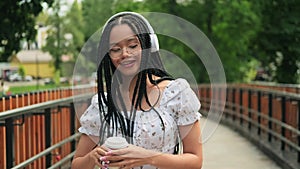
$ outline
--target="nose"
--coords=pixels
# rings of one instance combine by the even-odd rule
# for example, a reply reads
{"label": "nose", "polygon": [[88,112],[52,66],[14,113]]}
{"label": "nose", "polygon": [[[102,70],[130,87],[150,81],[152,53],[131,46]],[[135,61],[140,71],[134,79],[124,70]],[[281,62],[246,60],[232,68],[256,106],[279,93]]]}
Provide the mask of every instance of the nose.
{"label": "nose", "polygon": [[129,56],[130,54],[130,53],[127,48],[128,47],[123,47],[121,51],[121,57],[124,58]]}

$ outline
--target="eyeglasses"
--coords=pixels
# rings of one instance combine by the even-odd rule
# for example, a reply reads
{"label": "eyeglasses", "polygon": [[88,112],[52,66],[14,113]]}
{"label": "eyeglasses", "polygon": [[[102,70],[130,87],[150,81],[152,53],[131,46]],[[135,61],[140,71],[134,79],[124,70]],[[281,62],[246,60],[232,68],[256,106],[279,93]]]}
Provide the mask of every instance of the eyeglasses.
{"label": "eyeglasses", "polygon": [[137,42],[133,43],[128,44],[128,46],[125,46],[122,48],[118,46],[113,46],[109,51],[109,53],[110,57],[115,59],[116,58],[120,58],[122,55],[124,51],[122,50],[127,50],[125,51],[129,54],[135,54],[139,51],[141,50],[140,44]]}

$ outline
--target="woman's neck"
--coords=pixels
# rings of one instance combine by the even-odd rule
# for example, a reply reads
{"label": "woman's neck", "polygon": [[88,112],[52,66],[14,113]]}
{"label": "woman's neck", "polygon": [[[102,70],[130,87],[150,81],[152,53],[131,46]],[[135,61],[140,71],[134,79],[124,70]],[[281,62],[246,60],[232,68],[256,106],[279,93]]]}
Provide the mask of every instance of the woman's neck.
{"label": "woman's neck", "polygon": [[[145,98],[142,98],[141,103],[141,105],[144,110],[148,110],[152,107],[157,106],[161,97],[161,93],[169,83],[169,81],[165,81],[158,84],[152,84],[147,75],[146,82],[146,86],[145,90],[146,90],[150,105],[146,102]],[[130,110],[130,109],[132,102],[132,98],[138,96],[133,96],[133,94],[137,81],[137,76],[130,78],[126,77],[126,79],[122,79],[122,83],[120,86],[121,93],[121,97],[122,97],[127,109]],[[160,77],[154,76],[152,75],[153,80],[156,80]],[[137,86],[140,88],[138,89],[139,91],[141,86]]]}
{"label": "woman's neck", "polygon": [[120,86],[122,91],[129,91],[127,92],[133,91],[134,88],[136,84],[137,80],[137,74],[136,76],[132,76],[128,77],[130,76],[125,76],[123,77],[121,86]]}

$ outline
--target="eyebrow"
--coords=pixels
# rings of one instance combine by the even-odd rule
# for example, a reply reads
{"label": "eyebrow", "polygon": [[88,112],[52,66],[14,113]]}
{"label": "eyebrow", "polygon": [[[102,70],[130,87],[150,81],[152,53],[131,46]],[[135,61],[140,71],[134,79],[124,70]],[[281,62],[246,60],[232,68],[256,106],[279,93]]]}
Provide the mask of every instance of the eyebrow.
{"label": "eyebrow", "polygon": [[110,43],[110,46],[112,46],[116,45],[122,41],[125,41],[130,42],[136,40],[138,40],[136,36],[134,35],[132,36],[131,36],[125,39],[118,42],[116,42]]}

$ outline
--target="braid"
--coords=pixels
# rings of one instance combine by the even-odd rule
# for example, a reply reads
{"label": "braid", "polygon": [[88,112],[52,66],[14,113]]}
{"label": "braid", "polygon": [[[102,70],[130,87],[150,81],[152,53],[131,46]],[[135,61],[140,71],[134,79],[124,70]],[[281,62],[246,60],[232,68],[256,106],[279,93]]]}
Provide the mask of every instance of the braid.
{"label": "braid", "polygon": [[[162,124],[162,130],[165,130],[164,122],[161,116],[149,100],[147,92],[147,77],[151,83],[158,87],[159,83],[165,80],[173,80],[173,78],[166,72],[164,68],[158,52],[151,53],[150,50],[142,50],[142,55],[140,68],[134,88],[131,104],[130,115],[127,114],[127,109],[124,101],[121,96],[121,92],[119,86],[123,81],[120,73],[112,63],[108,54],[109,48],[109,37],[111,29],[118,24],[127,24],[137,36],[140,42],[142,49],[151,49],[151,41],[147,24],[138,17],[131,15],[119,15],[118,17],[111,19],[103,31],[99,46],[99,54],[98,58],[102,59],[99,65],[97,72],[99,112],[100,114],[100,119],[104,119],[101,123],[99,144],[103,144],[105,132],[107,136],[115,135],[120,127],[122,135],[126,138],[129,143],[133,143],[133,136],[135,121],[137,110],[142,110],[142,99],[145,98],[146,102],[157,114]],[[159,77],[159,79],[153,79],[153,75]],[[115,103],[117,100],[119,104],[114,104],[113,98],[115,98]],[[110,133],[109,127],[113,127],[112,133]],[[145,70],[150,64],[151,68]],[[104,105],[108,106],[106,111]],[[121,113],[123,110],[124,116]],[[112,91],[112,86],[114,87]],[[177,145],[175,150],[177,150]]]}

